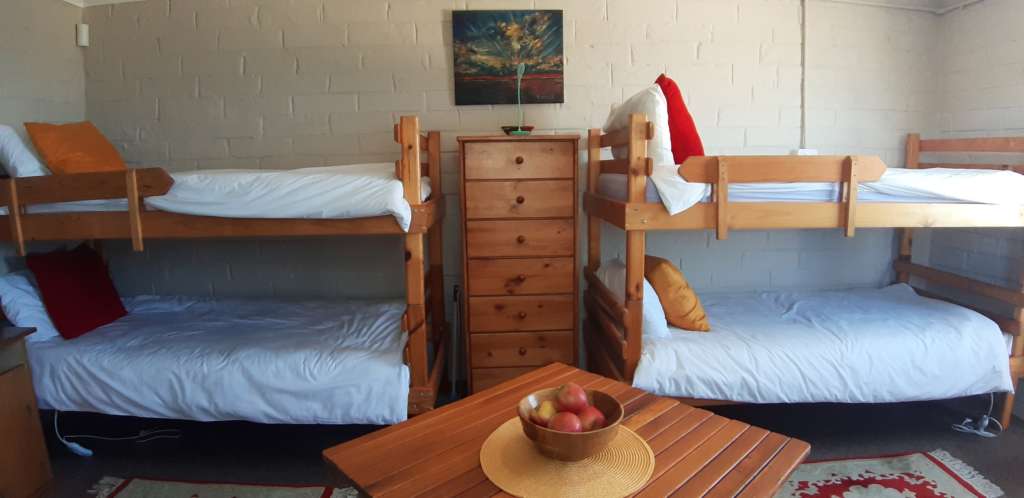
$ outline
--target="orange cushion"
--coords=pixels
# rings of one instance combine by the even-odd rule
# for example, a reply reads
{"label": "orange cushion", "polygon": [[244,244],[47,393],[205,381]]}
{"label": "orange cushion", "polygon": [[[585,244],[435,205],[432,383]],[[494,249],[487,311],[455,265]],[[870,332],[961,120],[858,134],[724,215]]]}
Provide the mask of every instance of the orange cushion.
{"label": "orange cushion", "polygon": [[668,260],[651,256],[645,256],[645,277],[654,289],[664,309],[668,323],[677,328],[693,331],[708,332],[710,328],[705,312],[698,297],[680,270]]}
{"label": "orange cushion", "polygon": [[66,174],[126,170],[126,165],[117,150],[91,122],[82,122],[57,125],[42,123],[25,123],[25,127],[42,159],[54,174]]}

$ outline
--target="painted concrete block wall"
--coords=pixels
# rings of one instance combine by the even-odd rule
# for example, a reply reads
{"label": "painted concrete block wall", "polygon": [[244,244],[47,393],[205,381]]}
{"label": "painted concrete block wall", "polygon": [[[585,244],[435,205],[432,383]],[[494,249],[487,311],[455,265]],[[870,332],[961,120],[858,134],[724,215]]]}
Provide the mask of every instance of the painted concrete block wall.
{"label": "painted concrete block wall", "polygon": [[[942,18],[942,96],[940,104],[941,115],[937,137],[995,136],[1024,136],[1024,36],[1019,29],[1024,23],[1024,10],[1018,0],[987,0],[980,3],[948,14]],[[935,230],[931,235],[931,263],[935,266],[1012,288],[1024,285],[1021,278],[1024,267],[1024,236],[1019,229],[1001,230]],[[1024,154],[991,154],[956,157],[937,155],[925,159],[1004,164],[1024,164]],[[1017,398],[1016,413],[1024,413],[1024,395]]]}
{"label": "painted concrete block wall", "polygon": [[[942,94],[939,104],[940,114],[935,137],[1018,136],[1024,134],[1024,36],[1011,27],[1024,24],[1024,13],[1019,2],[1011,0],[988,0],[948,14],[942,18],[941,71]],[[931,235],[931,262],[935,265],[1010,287],[1022,285],[1021,274],[1024,269],[1024,237],[1019,230],[935,230]],[[968,155],[930,154],[922,160],[1006,164],[1024,164],[1024,154],[974,154]]]}
{"label": "painted concrete block wall", "polygon": [[[35,121],[50,122],[81,121],[85,116],[85,85],[82,50],[75,44],[75,24],[81,22],[82,10],[59,0],[0,0],[0,74],[0,124],[12,126],[27,140],[22,123]],[[8,268],[19,269],[25,265],[17,258],[13,258],[13,249],[5,243],[0,249],[0,272]]]}
{"label": "painted concrete block wall", "polygon": [[[798,0],[511,0],[223,0],[191,1],[147,0],[142,2],[86,8],[85,19],[93,26],[94,44],[86,53],[88,114],[120,147],[132,163],[165,165],[173,170],[233,167],[287,168],[396,158],[389,127],[400,114],[417,113],[426,128],[444,131],[445,194],[448,205],[446,271],[449,284],[459,281],[459,255],[455,136],[460,133],[490,133],[515,118],[512,107],[455,107],[451,91],[450,10],[469,8],[556,8],[565,10],[566,104],[528,107],[526,120],[546,131],[580,131],[602,124],[610,108],[666,71],[680,81],[710,153],[787,153],[800,146],[800,16]],[[890,163],[898,162],[899,138],[907,129],[922,127],[920,111],[930,87],[925,77],[911,78],[884,70],[919,62],[920,49],[932,41],[933,15],[878,8],[845,8],[813,1],[810,18],[809,146],[835,151],[882,154]],[[361,290],[345,283],[365,281],[362,268],[380,265],[371,294],[400,293],[399,265],[377,258],[394,240],[337,239],[313,244],[303,241],[150,244],[149,254],[129,255],[122,243],[111,250],[119,285],[125,293],[276,294],[352,294]],[[893,241],[891,231],[868,231],[849,241],[832,232],[740,233],[723,245],[703,233],[650,236],[650,251],[680,261],[701,289],[824,287],[882,284],[888,280]],[[605,255],[612,256],[623,246],[610,236]],[[858,269],[834,268],[836,261],[858,261]],[[866,98],[896,89],[900,91],[890,99]]]}

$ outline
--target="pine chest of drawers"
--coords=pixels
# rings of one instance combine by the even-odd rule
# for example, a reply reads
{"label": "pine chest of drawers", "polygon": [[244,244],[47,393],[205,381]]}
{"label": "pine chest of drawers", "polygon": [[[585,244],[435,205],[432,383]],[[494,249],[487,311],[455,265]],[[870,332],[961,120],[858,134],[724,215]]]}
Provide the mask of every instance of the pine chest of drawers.
{"label": "pine chest of drawers", "polygon": [[553,362],[575,364],[577,360],[578,263],[577,258],[577,207],[578,135],[551,135],[524,137],[459,137],[461,173],[463,256],[466,294],[464,314],[466,347],[471,392],[476,392]]}

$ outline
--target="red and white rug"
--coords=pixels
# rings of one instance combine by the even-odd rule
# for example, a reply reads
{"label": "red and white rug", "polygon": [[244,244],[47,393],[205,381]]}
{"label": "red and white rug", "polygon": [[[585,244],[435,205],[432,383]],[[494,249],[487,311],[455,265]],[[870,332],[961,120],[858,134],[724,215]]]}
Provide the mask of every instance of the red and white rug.
{"label": "red and white rug", "polygon": [[807,463],[798,468],[775,497],[779,498],[997,498],[1005,496],[1002,490],[968,465],[941,449],[927,453],[920,452],[882,457],[835,460]]}
{"label": "red and white rug", "polygon": [[356,498],[359,492],[352,488],[337,489],[323,486],[268,485],[208,482],[198,482],[128,478],[105,477],[89,491],[96,498]]}

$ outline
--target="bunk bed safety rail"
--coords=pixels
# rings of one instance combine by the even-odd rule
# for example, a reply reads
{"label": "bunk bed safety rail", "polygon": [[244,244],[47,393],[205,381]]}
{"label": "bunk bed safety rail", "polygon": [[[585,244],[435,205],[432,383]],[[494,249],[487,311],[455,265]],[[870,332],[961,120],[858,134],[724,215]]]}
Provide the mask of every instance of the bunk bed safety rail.
{"label": "bunk bed safety rail", "polygon": [[12,240],[19,255],[25,255],[25,240],[22,221],[25,207],[30,205],[71,202],[91,200],[127,198],[129,204],[128,221],[133,248],[140,252],[143,248],[141,220],[144,208],[142,198],[166,194],[174,184],[173,178],[162,168],[135,168],[122,172],[99,172],[6,179],[7,187],[0,190],[0,205],[8,209]]}
{"label": "bunk bed safety rail", "polygon": [[713,184],[713,201],[716,213],[716,235],[719,240],[727,240],[731,221],[729,215],[729,183],[770,183],[819,182],[840,183],[842,187],[839,202],[843,204],[841,224],[847,237],[854,237],[856,228],[855,220],[856,214],[858,185],[862,182],[878,181],[887,169],[884,162],[877,156],[695,156],[687,159],[678,169],[679,174],[688,182]]}

